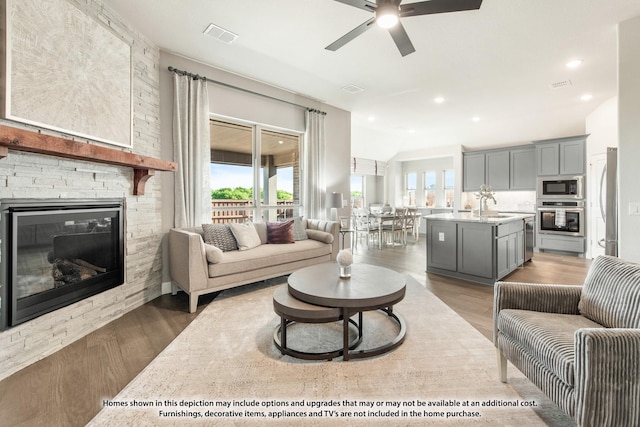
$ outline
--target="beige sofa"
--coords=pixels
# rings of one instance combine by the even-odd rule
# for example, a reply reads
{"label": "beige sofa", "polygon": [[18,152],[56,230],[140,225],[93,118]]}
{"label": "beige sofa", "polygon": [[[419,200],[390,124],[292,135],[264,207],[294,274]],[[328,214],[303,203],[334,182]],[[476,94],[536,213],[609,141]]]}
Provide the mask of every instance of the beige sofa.
{"label": "beige sofa", "polygon": [[[267,244],[265,234],[260,232],[261,244],[251,249],[222,252],[210,246],[204,244],[204,235],[202,227],[174,228],[169,231],[169,251],[170,273],[175,294],[178,286],[189,295],[189,312],[196,312],[198,296],[250,283],[289,274],[302,267],[335,260],[339,247],[339,222],[309,219],[302,220],[309,239],[287,244]],[[217,254],[213,253],[212,248],[217,250]]]}

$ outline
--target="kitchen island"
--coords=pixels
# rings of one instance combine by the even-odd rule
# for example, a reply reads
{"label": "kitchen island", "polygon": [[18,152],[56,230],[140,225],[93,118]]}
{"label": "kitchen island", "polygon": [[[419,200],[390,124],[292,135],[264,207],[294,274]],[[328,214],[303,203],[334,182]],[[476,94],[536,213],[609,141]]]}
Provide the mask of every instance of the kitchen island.
{"label": "kitchen island", "polygon": [[484,284],[491,284],[507,275],[523,264],[525,259],[524,235],[525,231],[524,219],[534,215],[528,214],[501,214],[480,217],[470,213],[451,213],[426,216],[427,272],[449,276]]}

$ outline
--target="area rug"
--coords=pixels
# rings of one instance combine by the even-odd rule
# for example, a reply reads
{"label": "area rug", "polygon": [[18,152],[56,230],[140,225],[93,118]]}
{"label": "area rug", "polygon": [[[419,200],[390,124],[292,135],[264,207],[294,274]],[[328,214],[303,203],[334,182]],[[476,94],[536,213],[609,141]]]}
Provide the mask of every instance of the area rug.
{"label": "area rug", "polygon": [[[273,343],[273,333],[280,320],[273,311],[272,293],[287,280],[282,278],[224,291],[155,359],[113,399],[104,399],[102,411],[90,422],[91,426],[137,426],[192,425],[249,426],[276,425],[290,426],[377,425],[396,426],[425,425],[576,426],[573,422],[513,367],[509,366],[509,384],[498,381],[495,349],[492,343],[432,294],[413,277],[407,276],[407,295],[394,309],[404,317],[408,328],[405,342],[392,352],[369,359],[320,361],[305,361],[281,355]],[[289,335],[289,342],[304,347],[306,341],[332,346],[341,339],[334,325],[325,325],[327,330],[296,325],[297,331]],[[365,340],[361,346],[373,345],[394,332],[392,322],[382,314],[372,312],[365,315]]]}

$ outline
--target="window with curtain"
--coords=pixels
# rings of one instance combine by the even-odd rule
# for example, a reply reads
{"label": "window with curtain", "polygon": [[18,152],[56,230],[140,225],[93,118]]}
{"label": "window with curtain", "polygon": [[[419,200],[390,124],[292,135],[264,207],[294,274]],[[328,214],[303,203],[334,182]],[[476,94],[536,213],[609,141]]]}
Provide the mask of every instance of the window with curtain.
{"label": "window with curtain", "polygon": [[451,169],[448,169],[443,171],[444,179],[444,193],[445,205],[448,207],[453,207],[454,201],[455,170]]}
{"label": "window with curtain", "polygon": [[416,204],[417,175],[415,172],[408,172],[405,177],[405,185],[406,187],[405,196],[402,203],[406,206],[415,206]]}
{"label": "window with curtain", "polygon": [[213,218],[214,223],[254,221],[272,221],[283,220],[301,215],[300,184],[300,135],[267,128],[259,125],[216,120],[210,121],[211,146],[211,191]]}
{"label": "window with curtain", "polygon": [[432,207],[436,206],[437,197],[436,186],[436,171],[425,171],[424,175],[425,203],[426,207]]}

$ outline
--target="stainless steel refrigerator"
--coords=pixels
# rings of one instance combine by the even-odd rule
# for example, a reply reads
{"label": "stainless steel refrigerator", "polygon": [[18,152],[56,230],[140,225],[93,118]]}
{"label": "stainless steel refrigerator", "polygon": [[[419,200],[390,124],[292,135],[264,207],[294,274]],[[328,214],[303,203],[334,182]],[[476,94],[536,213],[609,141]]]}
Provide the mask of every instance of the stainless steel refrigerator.
{"label": "stainless steel refrigerator", "polygon": [[617,200],[617,148],[608,147],[606,155],[606,165],[604,166],[600,180],[599,203],[602,217],[605,222],[605,238],[598,241],[599,245],[605,248],[605,255],[618,256],[618,223]]}

